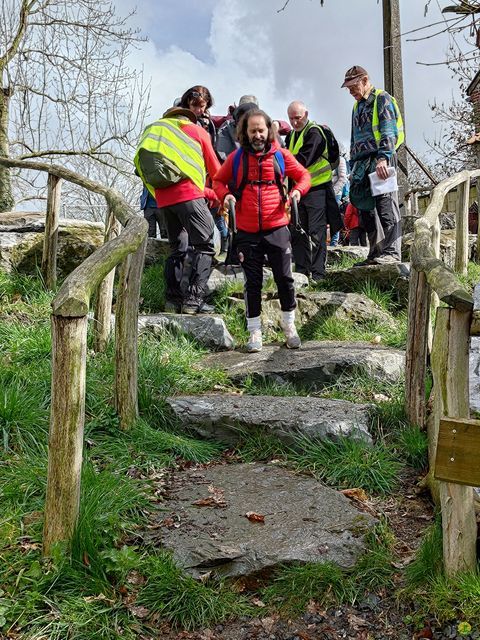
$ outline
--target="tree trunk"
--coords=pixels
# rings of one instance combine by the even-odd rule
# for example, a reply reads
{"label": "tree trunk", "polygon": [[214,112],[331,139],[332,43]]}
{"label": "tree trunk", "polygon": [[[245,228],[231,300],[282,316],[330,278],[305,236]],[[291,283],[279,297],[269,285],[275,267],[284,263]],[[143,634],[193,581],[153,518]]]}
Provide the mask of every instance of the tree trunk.
{"label": "tree trunk", "polygon": [[48,469],[43,540],[43,555],[49,555],[54,544],[64,544],[68,550],[77,521],[79,509],[85,406],[86,351],[87,317],[75,318],[64,318],[52,316],[52,389],[48,457]]}
{"label": "tree trunk", "polygon": [[[9,113],[9,104],[11,92],[9,88],[2,88],[0,91],[0,156],[9,157],[8,131]],[[14,200],[12,194],[10,168],[0,165],[0,212],[9,211],[13,209],[14,205]]]}

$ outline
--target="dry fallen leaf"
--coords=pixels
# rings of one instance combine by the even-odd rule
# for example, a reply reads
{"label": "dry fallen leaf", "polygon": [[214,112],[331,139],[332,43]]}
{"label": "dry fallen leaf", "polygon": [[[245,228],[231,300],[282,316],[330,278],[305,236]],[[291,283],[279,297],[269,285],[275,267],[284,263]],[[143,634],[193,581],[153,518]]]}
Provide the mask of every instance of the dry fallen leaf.
{"label": "dry fallen leaf", "polygon": [[340,490],[342,494],[351,499],[357,500],[361,502],[365,502],[368,500],[368,496],[364,490],[360,488],[353,488],[349,489]]}
{"label": "dry fallen leaf", "polygon": [[198,506],[207,506],[215,508],[223,508],[227,507],[227,503],[224,498],[224,490],[217,488],[212,485],[208,486],[208,490],[212,495],[206,498],[200,499],[192,503],[193,505]]}
{"label": "dry fallen leaf", "polygon": [[249,521],[254,522],[265,523],[265,516],[254,512],[248,512],[244,515]]}
{"label": "dry fallen leaf", "polygon": [[257,607],[262,608],[266,607],[266,604],[258,598],[257,597],[253,597],[251,600],[252,604],[253,604]]}

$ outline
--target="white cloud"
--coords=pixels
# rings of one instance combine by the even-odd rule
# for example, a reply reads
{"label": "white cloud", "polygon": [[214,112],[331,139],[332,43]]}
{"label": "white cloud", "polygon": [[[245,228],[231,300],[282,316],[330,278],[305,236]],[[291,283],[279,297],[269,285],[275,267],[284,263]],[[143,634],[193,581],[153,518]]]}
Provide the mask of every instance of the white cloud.
{"label": "white cloud", "polygon": [[[328,123],[343,142],[348,141],[352,100],[346,91],[340,88],[345,70],[353,64],[360,64],[369,70],[375,85],[382,86],[383,53],[382,10],[377,0],[328,0],[323,8],[311,0],[291,0],[284,11],[278,12],[284,0],[210,0],[202,6],[201,24],[210,24],[209,35],[205,34],[204,54],[195,54],[188,50],[188,37],[201,25],[197,6],[192,18],[180,1],[179,9],[182,13],[181,30],[178,21],[168,22],[176,3],[169,0],[143,0],[138,24],[152,34],[161,27],[164,41],[166,33],[171,44],[163,49],[155,46],[155,37],[132,56],[135,65],[144,64],[146,76],[152,76],[151,113],[154,118],[172,104],[173,100],[194,83],[209,86],[215,100],[214,113],[225,113],[228,106],[246,92],[257,95],[263,108],[276,118],[286,119],[286,107],[292,99],[302,99],[308,104],[312,118]],[[432,138],[439,127],[432,123],[428,102],[435,98],[448,101],[457,88],[446,67],[420,67],[416,60],[435,61],[443,59],[447,41],[440,37],[419,43],[403,42],[406,119],[410,145],[421,153],[425,148],[424,137]],[[439,19],[432,10],[426,19],[423,14],[424,3],[414,0],[402,0],[402,30],[406,31]],[[126,0],[116,0],[120,11],[126,7]]]}

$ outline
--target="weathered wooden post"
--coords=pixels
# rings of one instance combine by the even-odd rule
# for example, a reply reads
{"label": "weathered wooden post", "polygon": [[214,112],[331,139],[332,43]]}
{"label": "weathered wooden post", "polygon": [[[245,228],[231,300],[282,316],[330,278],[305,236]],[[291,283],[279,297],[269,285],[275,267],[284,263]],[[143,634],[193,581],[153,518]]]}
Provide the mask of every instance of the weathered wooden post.
{"label": "weathered wooden post", "polygon": [[120,428],[125,429],[130,428],[138,415],[138,304],[147,240],[146,236],[135,253],[128,256],[121,264],[116,309],[115,336],[116,359],[115,372],[115,397],[116,407],[120,420]]}
{"label": "weathered wooden post", "polygon": [[57,276],[57,254],[58,234],[61,187],[61,178],[49,173],[48,175],[47,202],[44,239],[41,268],[42,274],[46,285],[50,290],[55,288]]}
{"label": "weathered wooden post", "polygon": [[85,404],[85,385],[87,317],[59,317],[52,315],[52,372],[48,470],[43,539],[43,555],[49,555],[55,542],[69,544],[75,527],[79,510]]}
{"label": "weathered wooden post", "polygon": [[[115,269],[113,269],[102,282],[98,288],[94,314],[93,337],[93,347],[96,352],[104,352],[111,333],[111,319],[113,292],[115,273]],[[120,223],[116,218],[110,208],[107,213],[105,228],[105,243],[119,235],[121,227]]]}
{"label": "weathered wooden post", "polygon": [[[434,451],[430,451],[431,459],[435,457],[437,447],[440,421],[443,416],[469,418],[469,351],[471,312],[462,312],[448,308],[439,308],[437,312],[432,359],[432,370],[435,389],[435,415],[434,435],[431,441]],[[477,531],[472,487],[446,482],[439,482],[443,537],[443,555],[446,574],[450,576],[460,571],[474,571],[476,566],[476,545]]]}
{"label": "weathered wooden post", "polygon": [[456,239],[455,262],[455,272],[466,276],[469,256],[468,231],[468,214],[469,204],[470,180],[468,176],[457,188],[456,226]]}
{"label": "weathered wooden post", "polygon": [[424,425],[426,405],[425,396],[425,381],[427,358],[428,338],[430,319],[430,289],[424,272],[418,272],[412,266],[410,274],[408,313],[408,327],[406,357],[405,384],[406,414],[408,421],[413,425],[417,425],[422,429]]}

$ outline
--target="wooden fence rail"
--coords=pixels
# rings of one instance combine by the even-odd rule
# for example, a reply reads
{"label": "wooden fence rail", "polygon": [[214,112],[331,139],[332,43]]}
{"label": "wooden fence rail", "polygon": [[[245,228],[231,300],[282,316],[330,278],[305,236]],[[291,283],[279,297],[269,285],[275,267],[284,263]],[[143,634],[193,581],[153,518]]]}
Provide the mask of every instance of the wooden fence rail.
{"label": "wooden fence rail", "polygon": [[[457,276],[466,274],[468,261],[468,201],[471,179],[480,177],[480,170],[461,172],[439,183],[432,191],[430,203],[424,215],[415,222],[413,243],[411,250],[411,263],[406,360],[406,411],[409,422],[424,427],[426,410],[425,385],[428,353],[431,342],[431,324],[432,310],[437,309],[431,361],[433,378],[434,413],[429,441],[430,445],[429,460],[435,460],[440,420],[444,417],[469,418],[468,382],[469,378],[468,361],[473,304],[473,298],[460,282]],[[437,487],[442,511],[443,543],[445,571],[450,575],[458,571],[474,570],[476,562],[476,528],[472,487],[441,481]],[[456,186],[458,190],[456,221],[456,238],[455,271],[447,267],[439,257],[440,241],[439,215],[442,210],[445,197]],[[438,307],[439,301],[448,307]]]}
{"label": "wooden fence rail", "polygon": [[[51,164],[0,157],[0,164],[9,167],[47,172],[49,176],[49,194],[51,203],[58,197],[55,192],[60,180],[67,180],[105,197],[108,208],[123,227],[118,237],[114,234],[66,278],[52,303],[52,378],[47,487],[43,536],[43,554],[49,555],[54,544],[62,544],[68,549],[78,517],[79,509],[85,405],[85,384],[87,341],[87,316],[92,295],[117,265],[121,265],[117,306],[115,380],[115,395],[121,428],[127,429],[138,415],[137,392],[137,333],[140,278],[143,267],[147,234],[147,222],[135,213],[117,192],[65,168]],[[56,258],[51,247],[46,252],[50,284],[54,282]],[[55,235],[58,224],[50,218],[46,228],[46,236]],[[47,233],[47,226],[52,229],[52,233]]]}

